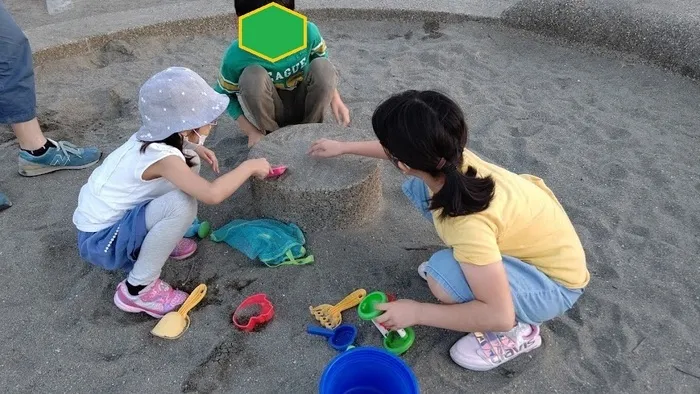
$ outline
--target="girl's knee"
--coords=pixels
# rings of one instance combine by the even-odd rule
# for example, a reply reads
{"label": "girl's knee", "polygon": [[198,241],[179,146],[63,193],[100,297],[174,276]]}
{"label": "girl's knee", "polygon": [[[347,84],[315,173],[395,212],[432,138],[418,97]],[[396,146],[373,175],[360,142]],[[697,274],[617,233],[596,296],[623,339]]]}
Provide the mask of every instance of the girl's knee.
{"label": "girl's knee", "polygon": [[177,190],[170,193],[170,210],[174,215],[183,217],[183,221],[190,223],[193,221],[197,214],[197,202],[195,198],[179,190]]}
{"label": "girl's knee", "polygon": [[432,294],[441,302],[445,304],[453,304],[458,303],[436,280],[429,276],[427,279],[428,285],[430,289]]}
{"label": "girl's knee", "polygon": [[432,214],[429,209],[429,195],[427,191],[427,187],[423,181],[415,177],[409,177],[402,185],[402,191],[411,202],[421,213],[425,218],[432,221]]}
{"label": "girl's knee", "polygon": [[437,252],[431,256],[426,267],[426,272],[429,286],[434,296],[442,302],[447,304],[462,303],[475,299],[471,291],[460,264],[454,259],[452,249],[446,249]]}

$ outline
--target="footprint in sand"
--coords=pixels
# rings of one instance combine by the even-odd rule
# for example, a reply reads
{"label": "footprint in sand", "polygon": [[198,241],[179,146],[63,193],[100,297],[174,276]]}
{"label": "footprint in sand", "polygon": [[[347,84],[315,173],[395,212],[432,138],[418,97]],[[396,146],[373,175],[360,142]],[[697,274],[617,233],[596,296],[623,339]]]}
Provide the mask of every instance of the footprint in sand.
{"label": "footprint in sand", "polygon": [[626,139],[630,138],[631,134],[627,129],[608,125],[603,127],[603,129],[608,138],[612,140],[619,140]]}
{"label": "footprint in sand", "polygon": [[135,47],[123,40],[112,40],[103,46],[95,55],[92,62],[98,68],[103,68],[108,66],[113,63],[120,63],[131,62],[137,59],[137,53]]}
{"label": "footprint in sand", "polygon": [[613,179],[622,180],[626,178],[629,172],[621,165],[617,163],[609,163],[603,166],[603,171],[608,177]]}

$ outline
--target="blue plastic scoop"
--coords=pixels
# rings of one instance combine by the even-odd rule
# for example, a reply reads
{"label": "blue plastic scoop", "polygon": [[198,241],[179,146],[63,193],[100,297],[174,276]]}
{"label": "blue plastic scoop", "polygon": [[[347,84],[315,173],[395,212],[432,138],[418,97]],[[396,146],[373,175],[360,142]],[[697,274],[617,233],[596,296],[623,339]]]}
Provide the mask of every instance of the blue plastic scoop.
{"label": "blue plastic scoop", "polygon": [[350,324],[342,324],[333,330],[315,326],[307,326],[307,333],[326,337],[330,346],[334,349],[341,352],[346,350],[353,345],[357,335],[357,331],[356,327]]}

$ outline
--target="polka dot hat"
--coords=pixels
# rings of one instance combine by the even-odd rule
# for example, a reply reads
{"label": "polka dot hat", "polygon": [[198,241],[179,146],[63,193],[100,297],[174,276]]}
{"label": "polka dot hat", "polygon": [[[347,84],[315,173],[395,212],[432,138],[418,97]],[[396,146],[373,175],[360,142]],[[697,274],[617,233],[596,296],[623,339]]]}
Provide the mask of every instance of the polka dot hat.
{"label": "polka dot hat", "polygon": [[142,141],[160,141],[176,133],[201,127],[213,122],[225,111],[229,103],[229,98],[225,95],[216,92],[196,73],[188,68],[180,67],[171,67],[152,76],[140,89],[138,106],[142,121],[142,125],[137,134],[137,138]]}

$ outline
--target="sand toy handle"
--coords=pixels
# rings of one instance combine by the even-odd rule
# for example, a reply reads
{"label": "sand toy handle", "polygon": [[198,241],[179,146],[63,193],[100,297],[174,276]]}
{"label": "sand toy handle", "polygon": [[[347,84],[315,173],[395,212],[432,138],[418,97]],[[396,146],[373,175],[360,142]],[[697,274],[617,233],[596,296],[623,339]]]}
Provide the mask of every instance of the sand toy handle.
{"label": "sand toy handle", "polygon": [[201,301],[204,297],[207,291],[207,287],[205,284],[201,284],[195,288],[182,305],[178,312],[179,313],[184,316]]}
{"label": "sand toy handle", "polygon": [[332,330],[314,326],[310,326],[308,327],[307,328],[307,333],[314,335],[317,335],[329,338],[331,337],[336,333]]}
{"label": "sand toy handle", "polygon": [[334,311],[341,312],[358,305],[366,294],[366,289],[358,289],[350,294],[333,307]]}

